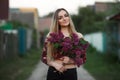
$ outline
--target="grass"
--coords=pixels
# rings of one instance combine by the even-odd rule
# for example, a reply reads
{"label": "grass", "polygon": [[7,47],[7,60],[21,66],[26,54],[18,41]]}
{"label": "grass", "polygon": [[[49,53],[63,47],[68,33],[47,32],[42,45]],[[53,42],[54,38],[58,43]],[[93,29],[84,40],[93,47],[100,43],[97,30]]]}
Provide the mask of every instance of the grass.
{"label": "grass", "polygon": [[118,60],[117,56],[116,56],[112,54],[108,54],[104,53],[105,54],[98,52],[97,52],[95,48],[90,47],[88,50],[87,55],[87,61],[85,65],[84,66],[88,71],[89,72],[90,72],[93,77],[95,77],[96,80],[120,80],[120,62],[119,64]]}
{"label": "grass", "polygon": [[39,62],[40,58],[40,50],[34,49],[33,49],[29,51],[23,56],[19,57],[15,59],[11,59],[2,61],[0,63],[0,80],[26,80],[29,76],[35,67],[35,65]]}

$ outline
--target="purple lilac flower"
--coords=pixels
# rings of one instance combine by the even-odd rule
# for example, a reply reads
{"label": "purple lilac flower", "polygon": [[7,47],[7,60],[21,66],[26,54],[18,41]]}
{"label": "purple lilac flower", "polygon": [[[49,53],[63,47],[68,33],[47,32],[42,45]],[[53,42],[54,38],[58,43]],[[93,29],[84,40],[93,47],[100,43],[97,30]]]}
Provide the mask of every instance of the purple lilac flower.
{"label": "purple lilac flower", "polygon": [[57,43],[61,42],[61,41],[64,37],[64,35],[60,32],[57,33],[53,32],[54,33],[50,33],[50,38],[49,36],[48,41],[50,41],[52,43]]}
{"label": "purple lilac flower", "polygon": [[69,37],[67,37],[63,40],[62,45],[62,50],[65,52],[70,51],[72,49],[72,45],[71,40]]}
{"label": "purple lilac flower", "polygon": [[72,35],[73,42],[72,40],[73,44],[74,45],[78,45],[79,41],[78,35],[74,33]]}
{"label": "purple lilac flower", "polygon": [[64,38],[64,34],[63,36],[62,32],[59,31],[58,33],[52,32],[54,33],[50,33],[50,37],[48,39],[49,42],[50,40],[51,44],[52,42],[58,52],[61,51],[60,54],[61,54],[62,51],[62,55],[64,55],[64,52],[66,55],[66,52],[68,56],[72,58],[73,58],[73,61],[74,59],[76,63],[79,67],[82,63],[83,65],[83,58],[85,58],[86,54],[86,49],[88,48],[89,44],[88,42],[81,38],[79,39],[77,34],[73,33],[71,36],[71,38],[69,37]]}
{"label": "purple lilac flower", "polygon": [[78,67],[83,63],[83,62],[82,58],[78,57],[77,58],[76,56],[75,61]]}
{"label": "purple lilac flower", "polygon": [[85,51],[88,47],[90,45],[88,43],[84,45],[82,45],[82,46]]}

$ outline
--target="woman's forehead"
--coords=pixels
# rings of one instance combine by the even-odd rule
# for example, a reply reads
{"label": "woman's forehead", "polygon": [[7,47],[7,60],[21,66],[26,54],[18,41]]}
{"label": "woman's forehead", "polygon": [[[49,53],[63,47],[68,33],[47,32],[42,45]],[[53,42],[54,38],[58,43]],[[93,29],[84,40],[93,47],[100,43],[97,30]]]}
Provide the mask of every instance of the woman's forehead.
{"label": "woman's forehead", "polygon": [[60,16],[66,14],[67,14],[67,12],[63,10],[62,10],[58,12],[58,16]]}

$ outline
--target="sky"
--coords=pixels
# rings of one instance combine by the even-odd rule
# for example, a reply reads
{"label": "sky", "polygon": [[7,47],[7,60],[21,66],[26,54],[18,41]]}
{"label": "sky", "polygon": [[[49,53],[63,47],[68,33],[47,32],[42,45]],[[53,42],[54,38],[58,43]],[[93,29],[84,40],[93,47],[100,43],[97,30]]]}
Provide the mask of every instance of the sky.
{"label": "sky", "polygon": [[71,14],[77,14],[78,8],[78,7],[82,7],[88,5],[92,5],[96,2],[112,2],[116,0],[9,0],[9,7],[12,8],[33,8],[31,7],[39,9],[38,10],[39,17],[40,15],[41,17],[48,14],[49,13],[56,10],[56,9],[60,8],[64,8]]}

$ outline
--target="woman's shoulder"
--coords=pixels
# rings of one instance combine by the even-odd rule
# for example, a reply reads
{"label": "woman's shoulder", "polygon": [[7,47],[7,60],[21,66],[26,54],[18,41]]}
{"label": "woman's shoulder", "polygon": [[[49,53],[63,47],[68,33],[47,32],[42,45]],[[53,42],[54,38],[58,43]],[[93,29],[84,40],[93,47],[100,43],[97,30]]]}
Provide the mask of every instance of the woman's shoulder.
{"label": "woman's shoulder", "polygon": [[50,34],[53,32],[48,32],[46,36],[46,38],[50,37]]}
{"label": "woman's shoulder", "polygon": [[45,37],[45,42],[47,42],[47,38],[49,37],[50,33],[51,32],[47,33],[47,35]]}
{"label": "woman's shoulder", "polygon": [[83,34],[79,32],[76,32],[76,34],[77,34],[79,38],[83,38]]}
{"label": "woman's shoulder", "polygon": [[50,34],[53,32],[48,32],[46,36],[46,39],[50,37]]}
{"label": "woman's shoulder", "polygon": [[48,37],[49,37],[50,33],[50,32],[45,36]]}

